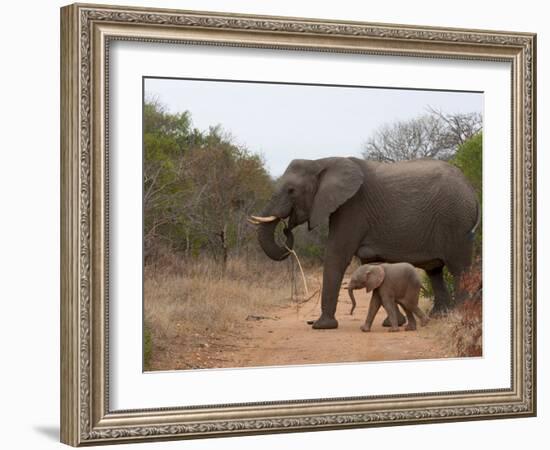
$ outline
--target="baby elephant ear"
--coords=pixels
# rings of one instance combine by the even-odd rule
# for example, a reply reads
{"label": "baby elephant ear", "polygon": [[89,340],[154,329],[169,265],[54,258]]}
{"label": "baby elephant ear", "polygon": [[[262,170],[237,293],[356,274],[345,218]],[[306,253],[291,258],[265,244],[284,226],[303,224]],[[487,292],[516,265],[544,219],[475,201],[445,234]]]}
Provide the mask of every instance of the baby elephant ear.
{"label": "baby elephant ear", "polygon": [[365,274],[365,284],[368,292],[372,291],[380,286],[384,280],[385,276],[385,272],[382,266],[378,265],[379,266],[373,266],[368,269]]}

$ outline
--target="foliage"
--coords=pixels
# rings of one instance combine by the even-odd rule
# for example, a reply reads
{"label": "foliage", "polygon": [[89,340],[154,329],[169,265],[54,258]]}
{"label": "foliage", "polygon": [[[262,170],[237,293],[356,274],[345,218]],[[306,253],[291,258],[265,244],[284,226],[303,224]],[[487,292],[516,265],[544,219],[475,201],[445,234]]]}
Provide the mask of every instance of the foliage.
{"label": "foliage", "polygon": [[[457,153],[450,162],[461,170],[470,182],[472,186],[475,190],[478,198],[480,209],[482,206],[482,151],[483,136],[481,131],[458,147]],[[482,222],[481,220],[476,232],[474,247],[474,255],[481,255],[482,249]]]}
{"label": "foliage", "polygon": [[240,253],[252,239],[254,230],[246,222],[246,217],[265,204],[271,195],[273,183],[265,168],[261,157],[236,144],[231,136],[218,126],[202,132],[192,128],[190,112],[171,114],[155,100],[147,100],[144,109],[144,229],[145,251],[146,260],[156,257],[161,244],[188,256],[197,256],[206,251],[215,259],[225,264],[230,252]]}
{"label": "foliage", "polygon": [[460,280],[460,287],[467,294],[467,298],[473,301],[477,301],[481,300],[482,283],[481,260],[480,256],[476,258],[469,271],[463,274]]}
{"label": "foliage", "polygon": [[458,114],[447,114],[431,108],[427,114],[405,121],[399,121],[390,125],[385,125],[377,131],[364,143],[362,155],[367,159],[383,162],[392,162],[425,158],[448,160],[454,156],[459,146],[463,144],[482,129],[481,114],[476,113]]}
{"label": "foliage", "polygon": [[455,351],[457,357],[477,357],[482,356],[482,301],[465,300],[454,312],[456,318],[454,326],[451,331],[450,335],[450,339],[453,344]]}
{"label": "foliage", "polygon": [[153,344],[152,339],[152,335],[151,328],[146,324],[144,324],[143,341],[143,365],[145,371],[150,370],[152,355]]}
{"label": "foliage", "polygon": [[[423,273],[422,282],[421,292],[424,297],[433,298],[434,294],[431,282],[427,274]],[[447,287],[447,289],[452,298],[454,296],[455,290],[454,279],[451,273],[448,271],[446,265],[443,269],[443,279]]]}
{"label": "foliage", "polygon": [[478,257],[469,271],[463,274],[460,281],[460,288],[466,293],[467,297],[455,310],[456,323],[454,327],[451,331],[451,339],[454,343],[458,356],[482,356],[482,284],[481,261]]}
{"label": "foliage", "polygon": [[476,192],[481,203],[482,197],[482,149],[483,135],[481,131],[459,146],[457,153],[450,162],[461,170],[468,179],[476,191]]}

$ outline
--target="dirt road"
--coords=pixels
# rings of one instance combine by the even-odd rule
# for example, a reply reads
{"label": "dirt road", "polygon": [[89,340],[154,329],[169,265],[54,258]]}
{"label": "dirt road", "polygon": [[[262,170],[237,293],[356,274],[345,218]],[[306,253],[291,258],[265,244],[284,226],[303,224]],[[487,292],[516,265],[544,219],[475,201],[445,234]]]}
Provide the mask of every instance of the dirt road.
{"label": "dirt road", "polygon": [[188,353],[179,360],[171,360],[176,369],[193,368],[220,368],[346,362],[441,358],[449,356],[436,332],[437,325],[432,321],[425,327],[419,327],[417,331],[406,332],[402,327],[400,332],[391,333],[381,326],[386,314],[382,308],[376,316],[371,333],[360,332],[360,327],[366,316],[368,305],[367,296],[364,291],[356,292],[357,306],[353,316],[349,315],[351,305],[346,291],[342,290],[339,301],[337,317],[339,321],[339,328],[335,330],[312,330],[306,321],[318,318],[320,308],[318,296],[306,303],[274,309],[261,315],[244,318],[237,328],[238,333],[223,336],[211,337],[203,342],[196,350]]}

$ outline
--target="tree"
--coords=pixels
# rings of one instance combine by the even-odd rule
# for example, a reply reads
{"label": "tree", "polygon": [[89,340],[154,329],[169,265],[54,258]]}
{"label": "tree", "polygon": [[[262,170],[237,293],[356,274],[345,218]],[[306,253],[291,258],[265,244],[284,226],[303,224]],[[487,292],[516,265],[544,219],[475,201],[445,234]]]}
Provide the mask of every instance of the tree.
{"label": "tree", "polygon": [[144,115],[144,162],[143,169],[144,241],[146,259],[156,254],[161,246],[173,252],[180,252],[189,257],[207,251],[224,266],[231,251],[239,253],[245,245],[253,239],[253,229],[247,225],[246,217],[259,208],[271,195],[273,183],[260,156],[249,152],[245,147],[236,145],[232,137],[219,126],[211,127],[206,131],[193,130],[190,112],[171,114],[158,102],[150,100],[145,102]]}
{"label": "tree", "polygon": [[445,113],[440,110],[430,107],[428,107],[429,112],[434,116],[438,118],[446,124],[448,137],[459,145],[463,144],[482,130],[482,117],[480,113],[455,113],[453,114]]}
{"label": "tree", "polygon": [[176,204],[181,200],[181,190],[177,185],[182,169],[181,165],[182,161],[181,157],[200,136],[197,130],[191,130],[191,118],[188,112],[173,114],[168,113],[163,106],[157,100],[146,100],[144,107],[144,118],[143,122],[144,130],[143,195],[145,256],[147,256],[154,243],[159,241],[163,236],[161,229],[173,221],[173,216],[171,212]]}
{"label": "tree", "polygon": [[271,196],[272,188],[272,181],[264,167],[262,159],[257,155],[250,153],[246,148],[237,146],[231,142],[231,137],[220,135],[220,129],[211,129],[205,144],[190,149],[188,157],[193,163],[187,166],[182,175],[182,182],[191,184],[187,194],[188,202],[181,205],[177,215],[188,220],[195,235],[202,237],[213,256],[220,259],[225,266],[230,250],[239,253],[244,245],[252,236],[252,230],[245,219]]}
{"label": "tree", "polygon": [[391,125],[385,125],[364,143],[362,155],[367,159],[383,162],[392,162],[424,158],[447,160],[451,159],[457,151],[458,146],[462,144],[476,133],[480,131],[482,126],[481,115],[477,113],[459,114],[449,114],[430,108],[428,113],[407,121],[400,121]]}
{"label": "tree", "polygon": [[468,179],[476,191],[479,201],[482,202],[482,151],[483,133],[480,132],[460,145],[456,154],[450,162],[461,170]]}
{"label": "tree", "polygon": [[[450,162],[461,170],[468,179],[474,188],[478,198],[480,209],[482,206],[482,150],[483,134],[480,132],[460,145],[456,154]],[[474,250],[475,255],[481,255],[482,249],[482,223],[481,221],[476,231]]]}

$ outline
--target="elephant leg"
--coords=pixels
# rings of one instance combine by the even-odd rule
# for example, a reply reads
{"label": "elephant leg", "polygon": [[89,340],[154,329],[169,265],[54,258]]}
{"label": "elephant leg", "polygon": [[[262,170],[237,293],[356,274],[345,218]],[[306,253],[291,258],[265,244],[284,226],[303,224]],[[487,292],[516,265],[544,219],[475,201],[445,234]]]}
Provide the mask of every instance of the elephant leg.
{"label": "elephant leg", "polygon": [[[401,326],[405,324],[406,320],[405,316],[403,315],[398,307],[396,307],[396,313],[397,317],[398,325]],[[389,316],[384,319],[382,326],[386,327],[390,327],[391,325],[390,321]]]}
{"label": "elephant leg", "polygon": [[338,322],[335,317],[335,315],[340,288],[344,273],[349,261],[338,264],[328,264],[326,261],[323,273],[323,279],[321,303],[321,316],[313,323],[312,328],[317,329],[332,329],[338,327]]}
{"label": "elephant leg", "polygon": [[427,317],[418,306],[420,288],[414,287],[409,287],[406,294],[404,298],[399,301],[400,305],[403,307],[406,312],[408,321],[407,325],[406,330],[416,330],[416,317],[419,319],[422,326],[426,325],[428,321]]}
{"label": "elephant leg", "polygon": [[409,309],[405,309],[405,310],[407,317],[407,325],[405,328],[406,331],[413,331],[417,329],[416,320],[413,313]]}
{"label": "elephant leg", "polygon": [[451,298],[444,280],[443,275],[443,266],[438,267],[438,268],[427,271],[432,287],[434,294],[434,305],[431,314],[434,315],[442,314],[448,311],[451,306]]}
{"label": "elephant leg", "polygon": [[323,280],[321,300],[321,315],[318,320],[313,323],[312,328],[317,329],[333,329],[338,327],[338,323],[335,317],[336,309],[342,280],[345,272],[359,244],[361,236],[358,230],[350,230],[346,223],[347,216],[345,208],[340,208],[331,218],[329,222],[329,238],[325,253],[325,260],[323,272]]}
{"label": "elephant leg", "polygon": [[364,324],[359,328],[364,332],[370,332],[374,318],[379,309],[381,305],[381,301],[379,295],[374,291],[370,301],[368,313]]}
{"label": "elephant leg", "polygon": [[399,327],[398,323],[397,314],[398,308],[395,302],[394,298],[387,295],[382,295],[381,298],[382,304],[384,307],[388,316],[390,323],[390,332],[394,332],[399,331]]}

